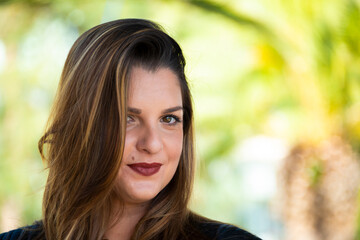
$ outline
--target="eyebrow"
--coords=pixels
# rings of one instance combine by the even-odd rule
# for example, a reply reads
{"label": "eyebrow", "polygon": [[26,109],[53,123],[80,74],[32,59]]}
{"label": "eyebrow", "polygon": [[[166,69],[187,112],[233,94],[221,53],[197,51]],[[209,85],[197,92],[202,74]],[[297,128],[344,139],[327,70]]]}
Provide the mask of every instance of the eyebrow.
{"label": "eyebrow", "polygon": [[[172,107],[164,110],[163,109],[162,114],[165,114],[175,112],[181,110],[183,110],[183,107],[181,106],[175,106],[177,107]],[[128,112],[135,114],[141,114],[142,111],[139,109],[138,108],[128,107]]]}
{"label": "eyebrow", "polygon": [[141,110],[136,108],[128,107],[128,112],[135,114],[141,114]]}
{"label": "eyebrow", "polygon": [[174,107],[166,109],[163,111],[161,112],[164,114],[175,112],[181,110],[183,110],[183,107],[181,106],[177,106],[175,107]]}

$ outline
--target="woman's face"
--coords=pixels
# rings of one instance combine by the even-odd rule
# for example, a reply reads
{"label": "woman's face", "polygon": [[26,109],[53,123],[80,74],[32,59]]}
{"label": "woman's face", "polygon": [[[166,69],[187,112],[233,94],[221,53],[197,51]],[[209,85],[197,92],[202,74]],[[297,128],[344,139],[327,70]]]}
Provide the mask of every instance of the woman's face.
{"label": "woman's face", "polygon": [[155,197],[171,180],[177,168],[182,150],[183,136],[183,111],[181,91],[178,78],[173,71],[167,68],[161,68],[153,72],[140,67],[134,67],[131,73],[128,99],[128,111],[125,147],[122,161],[118,175],[118,182],[117,186],[123,199],[126,204],[134,204],[145,203]]}

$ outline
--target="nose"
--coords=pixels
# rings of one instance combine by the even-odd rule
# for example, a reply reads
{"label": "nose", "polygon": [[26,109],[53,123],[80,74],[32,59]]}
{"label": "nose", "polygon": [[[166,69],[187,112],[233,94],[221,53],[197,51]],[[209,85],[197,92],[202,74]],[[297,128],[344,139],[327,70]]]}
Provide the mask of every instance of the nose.
{"label": "nose", "polygon": [[143,128],[138,139],[137,143],[137,147],[138,151],[145,152],[150,154],[154,154],[159,152],[163,149],[163,145],[161,137],[161,133],[159,131],[156,126],[143,126]]}

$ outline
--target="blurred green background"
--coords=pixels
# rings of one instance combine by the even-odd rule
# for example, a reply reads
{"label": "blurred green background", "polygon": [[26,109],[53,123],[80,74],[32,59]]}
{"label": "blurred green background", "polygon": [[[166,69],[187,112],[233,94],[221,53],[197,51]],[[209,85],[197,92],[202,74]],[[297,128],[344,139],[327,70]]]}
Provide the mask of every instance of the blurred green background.
{"label": "blurred green background", "polygon": [[0,232],[32,222],[41,217],[41,199],[46,176],[37,148],[37,141],[42,135],[66,56],[75,39],[84,31],[99,23],[120,18],[147,18],[159,23],[182,45],[187,61],[187,73],[194,97],[197,141],[198,169],[191,208],[206,216],[238,225],[265,239],[350,239],[360,239],[359,197],[360,169],[360,0],[320,0],[312,1],[290,0],[230,0],[226,1],[178,0],[100,0],[96,1],[76,0],[0,0]]}

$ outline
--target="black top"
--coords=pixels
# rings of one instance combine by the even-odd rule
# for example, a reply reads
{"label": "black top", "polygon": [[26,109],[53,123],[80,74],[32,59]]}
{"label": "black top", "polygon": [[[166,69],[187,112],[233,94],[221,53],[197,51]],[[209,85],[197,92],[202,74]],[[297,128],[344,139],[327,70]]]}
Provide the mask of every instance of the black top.
{"label": "black top", "polygon": [[39,237],[42,232],[42,226],[41,222],[36,222],[32,225],[16,229],[8,232],[2,233],[0,235],[0,240],[26,240],[39,239]]}
{"label": "black top", "polygon": [[[218,240],[261,240],[261,239],[244,230],[232,225],[214,222],[208,223],[199,223],[198,230],[203,234],[211,239]],[[0,234],[0,240],[28,240],[39,239],[40,235],[42,235],[42,226],[40,222],[36,222],[36,223],[30,226],[20,228],[7,232]]]}
{"label": "black top", "polygon": [[207,223],[200,223],[199,226],[199,230],[210,239],[217,240],[261,240],[261,239],[248,232],[233,225],[226,224],[217,222],[211,222]]}

